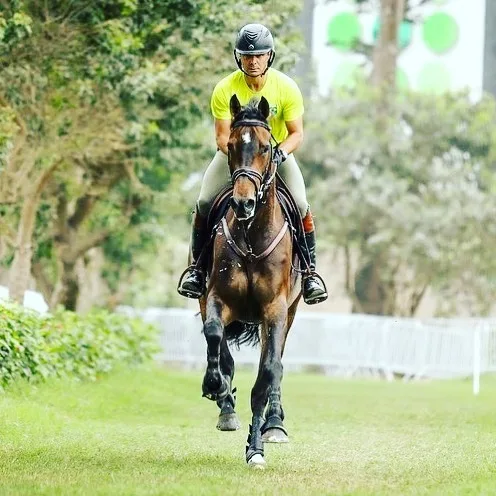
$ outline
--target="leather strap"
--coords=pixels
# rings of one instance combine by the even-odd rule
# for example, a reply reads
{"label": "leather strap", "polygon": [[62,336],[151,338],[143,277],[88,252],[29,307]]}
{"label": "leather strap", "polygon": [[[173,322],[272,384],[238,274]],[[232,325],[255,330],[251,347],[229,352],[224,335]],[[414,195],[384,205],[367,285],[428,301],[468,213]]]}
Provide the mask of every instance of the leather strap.
{"label": "leather strap", "polygon": [[251,120],[246,120],[234,121],[231,126],[232,129],[239,127],[262,127],[271,132],[271,130],[270,126],[266,123],[262,121],[254,119],[249,119]]}
{"label": "leather strap", "polygon": [[228,244],[233,250],[234,252],[242,258],[257,261],[261,260],[267,257],[276,247],[282,239],[288,229],[288,223],[289,222],[285,221],[281,229],[277,235],[267,248],[261,253],[257,255],[252,253],[246,253],[238,247],[231,234],[225,216],[222,219],[222,228]]}

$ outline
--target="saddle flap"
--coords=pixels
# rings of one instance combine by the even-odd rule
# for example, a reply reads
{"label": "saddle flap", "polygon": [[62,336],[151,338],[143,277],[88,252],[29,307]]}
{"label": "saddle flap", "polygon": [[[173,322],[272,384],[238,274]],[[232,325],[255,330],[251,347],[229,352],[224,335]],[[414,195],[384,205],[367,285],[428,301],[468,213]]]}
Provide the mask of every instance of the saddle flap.
{"label": "saddle flap", "polygon": [[208,215],[207,224],[208,232],[212,233],[213,229],[219,224],[221,220],[226,214],[229,208],[233,190],[232,186],[227,186],[217,195],[211,207]]}
{"label": "saddle flap", "polygon": [[294,241],[294,258],[293,263],[298,264],[299,260],[307,260],[305,265],[309,265],[308,254],[301,247],[302,243],[306,245],[303,221],[298,207],[291,192],[282,178],[277,173],[276,180],[276,195],[283,211],[284,216],[288,222]]}
{"label": "saddle flap", "polygon": [[288,222],[294,237],[298,240],[304,235],[303,221],[296,203],[291,192],[284,181],[277,172],[276,179],[276,195],[282,209],[284,216]]}

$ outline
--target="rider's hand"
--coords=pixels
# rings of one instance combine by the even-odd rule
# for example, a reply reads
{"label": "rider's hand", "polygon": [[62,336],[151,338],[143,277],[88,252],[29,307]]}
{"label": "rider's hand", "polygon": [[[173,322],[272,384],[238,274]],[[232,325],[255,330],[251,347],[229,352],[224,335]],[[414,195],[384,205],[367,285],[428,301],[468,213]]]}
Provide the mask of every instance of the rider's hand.
{"label": "rider's hand", "polygon": [[278,148],[280,147],[275,147],[273,151],[273,155],[272,159],[274,163],[275,163],[277,167],[281,165],[281,163],[285,161],[286,160],[288,156],[287,152],[282,149]]}

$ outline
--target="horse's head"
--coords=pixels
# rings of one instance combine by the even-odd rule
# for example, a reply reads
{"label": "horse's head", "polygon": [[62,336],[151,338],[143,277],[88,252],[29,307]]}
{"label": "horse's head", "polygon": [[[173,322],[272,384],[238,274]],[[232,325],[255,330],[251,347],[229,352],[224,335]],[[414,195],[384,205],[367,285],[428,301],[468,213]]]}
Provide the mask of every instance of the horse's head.
{"label": "horse's head", "polygon": [[271,132],[267,122],[270,111],[268,101],[264,98],[251,100],[246,107],[242,108],[236,95],[233,95],[230,101],[230,108],[232,116],[231,132],[228,144],[228,155],[229,165],[233,186],[233,195],[231,201],[232,208],[237,219],[242,220],[247,220],[253,217],[258,201],[262,200],[273,178],[272,167],[272,159]]}

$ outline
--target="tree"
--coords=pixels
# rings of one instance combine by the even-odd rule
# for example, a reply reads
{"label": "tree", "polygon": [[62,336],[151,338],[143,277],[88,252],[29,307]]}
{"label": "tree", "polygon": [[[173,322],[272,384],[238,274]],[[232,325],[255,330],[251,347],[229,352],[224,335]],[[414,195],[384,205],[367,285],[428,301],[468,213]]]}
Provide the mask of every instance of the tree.
{"label": "tree", "polygon": [[[276,30],[283,27],[297,2],[284,3],[288,10],[280,9],[282,1],[275,3],[246,0],[234,8],[228,1],[110,0],[99,2],[48,0],[44,2],[17,1],[1,2],[0,29],[0,159],[0,201],[5,207],[3,225],[8,227],[11,246],[3,246],[6,259],[10,260],[11,291],[16,300],[21,298],[33,268],[39,283],[52,303],[74,308],[78,292],[76,264],[91,247],[111,245],[115,235],[125,242],[133,237],[121,235],[125,229],[138,232],[149,219],[159,216],[153,201],[158,191],[165,191],[177,170],[186,176],[188,167],[174,161],[187,133],[206,113],[213,80],[229,66],[232,40],[240,22],[238,11],[247,19],[264,18],[273,23]],[[144,247],[131,243],[118,249],[107,249],[108,256],[118,257]],[[284,36],[277,50],[285,57]],[[144,236],[148,245],[154,245],[154,237]]]}
{"label": "tree", "polygon": [[486,314],[493,303],[496,289],[496,267],[491,251],[496,239],[493,217],[496,212],[494,169],[496,107],[490,96],[475,104],[464,94],[443,95],[399,94],[390,99],[386,135],[376,125],[375,110],[382,97],[377,89],[361,88],[316,101],[317,106],[307,119],[308,140],[301,156],[309,170],[309,193],[317,210],[329,212],[328,219],[319,225],[321,236],[326,237],[329,245],[340,247],[346,255],[346,288],[356,312],[395,315],[414,315],[427,289],[434,288],[445,299],[440,311],[452,314],[463,309],[472,314]]}

